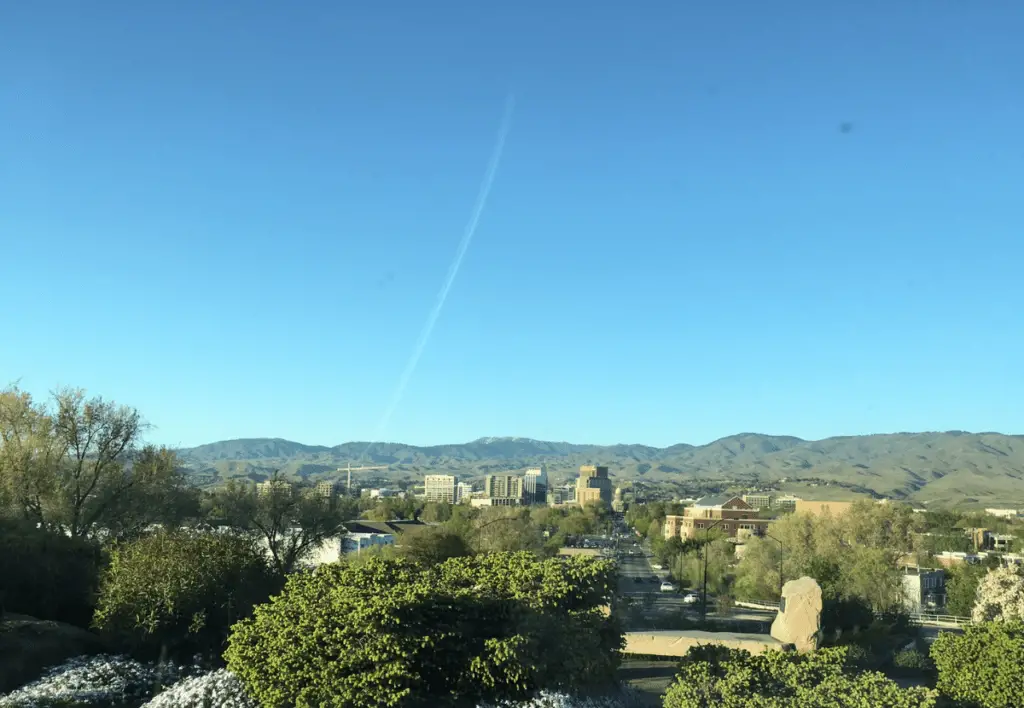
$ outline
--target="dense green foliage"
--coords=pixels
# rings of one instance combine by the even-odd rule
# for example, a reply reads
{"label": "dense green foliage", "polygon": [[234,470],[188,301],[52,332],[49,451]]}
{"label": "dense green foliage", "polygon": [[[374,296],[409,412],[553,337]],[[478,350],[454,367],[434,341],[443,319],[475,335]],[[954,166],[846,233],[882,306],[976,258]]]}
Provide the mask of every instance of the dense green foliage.
{"label": "dense green foliage", "polygon": [[915,533],[919,523],[908,506],[897,504],[878,504],[871,502],[858,502],[846,513],[835,515],[792,514],[778,521],[772,526],[773,539],[752,539],[735,570],[737,590],[743,592],[739,599],[761,600],[778,598],[779,557],[781,553],[783,578],[792,579],[806,575],[815,578],[821,586],[825,601],[853,601],[863,603],[876,612],[890,612],[901,608],[903,593],[901,564],[904,555],[915,550]]}
{"label": "dense green foliage", "polygon": [[1024,622],[988,622],[966,626],[964,634],[942,633],[932,645],[931,656],[939,672],[937,688],[944,694],[966,706],[981,708],[1020,708],[1024,695]]}
{"label": "dense green foliage", "polygon": [[66,389],[54,393],[51,401],[41,403],[14,386],[0,391],[0,511],[42,528],[77,537],[97,536],[125,538],[139,533],[152,523],[177,523],[197,511],[195,491],[188,488],[173,451],[140,445],[144,427],[139,411],[97,397],[87,398],[82,390]]}
{"label": "dense green foliage", "polygon": [[33,528],[24,522],[0,521],[0,609],[41,619],[61,621],[82,626],[87,625],[92,615],[98,583],[97,579],[102,560],[99,547],[89,540],[69,537],[61,533]]}
{"label": "dense green foliage", "polygon": [[824,649],[808,654],[769,652],[755,656],[740,650],[710,649],[699,647],[691,650],[682,660],[679,673],[665,695],[664,708],[807,708],[928,708],[935,705],[935,694],[923,688],[903,689],[879,673],[869,672],[854,673],[849,670],[845,649]]}
{"label": "dense green foliage", "polygon": [[265,601],[279,586],[279,580],[269,569],[263,553],[246,537],[223,533],[167,533],[161,532],[124,544],[113,551],[110,564],[103,576],[99,600],[94,619],[95,627],[128,649],[143,655],[167,654],[177,657],[188,657],[197,652],[207,655],[218,655],[222,650],[232,623],[250,614],[254,605]]}
{"label": "dense green foliage", "polygon": [[988,569],[983,566],[961,563],[953,565],[946,570],[946,613],[961,617],[970,617],[977,599],[977,589],[980,581],[986,574]]}
{"label": "dense green foliage", "polygon": [[229,668],[244,681],[252,695],[267,705],[340,706],[473,706],[482,701],[523,697],[545,688],[594,686],[613,680],[623,639],[617,621],[602,610],[611,601],[615,580],[614,563],[580,557],[541,560],[526,552],[450,559],[428,568],[403,559],[375,559],[357,566],[335,565],[291,577],[284,591],[234,628],[226,655]]}

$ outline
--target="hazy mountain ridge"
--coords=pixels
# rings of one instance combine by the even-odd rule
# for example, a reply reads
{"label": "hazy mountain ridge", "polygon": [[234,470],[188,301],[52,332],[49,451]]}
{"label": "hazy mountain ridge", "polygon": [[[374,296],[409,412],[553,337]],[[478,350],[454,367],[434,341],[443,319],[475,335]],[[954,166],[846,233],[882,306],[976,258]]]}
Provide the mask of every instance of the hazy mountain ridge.
{"label": "hazy mountain ridge", "polygon": [[431,471],[445,471],[471,477],[499,471],[520,469],[546,463],[554,476],[569,477],[580,464],[607,464],[618,479],[642,478],[661,481],[716,479],[777,482],[782,479],[832,482],[880,495],[921,500],[987,499],[993,503],[1024,504],[1024,436],[954,431],[834,437],[810,442],[796,437],[741,433],[699,446],[679,444],[664,448],[635,444],[593,445],[543,441],[518,437],[486,437],[466,443],[420,447],[398,443],[351,442],[329,447],[271,438],[227,440],[178,451],[193,472],[210,483],[234,477],[264,478],[276,469],[299,478],[330,478],[343,466],[389,465],[396,474],[416,475]]}

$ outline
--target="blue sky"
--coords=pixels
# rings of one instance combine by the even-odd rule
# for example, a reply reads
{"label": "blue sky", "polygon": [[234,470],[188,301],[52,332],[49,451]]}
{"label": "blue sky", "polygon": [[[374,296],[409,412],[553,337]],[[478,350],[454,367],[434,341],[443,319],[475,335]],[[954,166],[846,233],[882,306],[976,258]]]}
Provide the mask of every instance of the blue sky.
{"label": "blue sky", "polygon": [[[0,10],[0,376],[38,394],[71,384],[141,409],[157,442],[186,446],[225,438],[271,436],[323,444],[376,438],[428,445],[504,435],[585,442],[700,443],[741,431],[818,436],[952,428],[1024,432],[1024,2],[896,2],[474,2],[5,2]],[[509,92],[517,99],[511,132],[479,227],[421,359],[390,419],[382,418],[458,247],[477,196]]]}

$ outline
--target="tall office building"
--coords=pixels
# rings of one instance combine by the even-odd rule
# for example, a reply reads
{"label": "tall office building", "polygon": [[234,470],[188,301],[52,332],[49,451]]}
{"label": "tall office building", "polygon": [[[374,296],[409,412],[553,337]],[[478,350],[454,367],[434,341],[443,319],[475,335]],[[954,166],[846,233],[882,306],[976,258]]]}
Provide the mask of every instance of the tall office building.
{"label": "tall office building", "polygon": [[613,500],[613,491],[607,466],[582,465],[576,485],[576,502],[581,506],[598,501],[610,504]]}
{"label": "tall office building", "polygon": [[542,465],[540,468],[526,469],[523,480],[524,494],[524,500],[526,504],[545,503],[547,496],[548,481],[546,467]]}
{"label": "tall office building", "polygon": [[518,505],[523,503],[524,495],[523,478],[513,474],[502,474],[500,475],[487,475],[485,482],[485,496],[491,500],[489,505]]}
{"label": "tall office building", "polygon": [[457,503],[457,478],[453,475],[425,475],[424,496],[427,502],[441,502],[452,504]]}

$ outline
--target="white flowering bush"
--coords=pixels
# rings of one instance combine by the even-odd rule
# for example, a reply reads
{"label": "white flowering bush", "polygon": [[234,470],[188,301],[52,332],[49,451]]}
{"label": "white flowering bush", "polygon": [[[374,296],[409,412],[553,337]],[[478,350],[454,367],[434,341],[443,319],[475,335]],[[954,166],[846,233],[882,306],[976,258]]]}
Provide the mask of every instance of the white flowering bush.
{"label": "white flowering bush", "polygon": [[1002,567],[991,571],[979,582],[976,597],[976,603],[973,609],[972,618],[973,622],[1020,620],[1024,619],[1024,577],[1016,569]]}
{"label": "white flowering bush", "polygon": [[247,695],[240,681],[225,668],[199,676],[190,677],[176,684],[145,704],[142,708],[259,708],[258,704]]}
{"label": "white flowering bush", "polygon": [[631,690],[624,689],[619,696],[591,697],[576,697],[563,693],[543,691],[536,697],[527,701],[510,701],[497,704],[488,704],[477,708],[638,708],[643,704],[638,694]]}
{"label": "white flowering bush", "polygon": [[175,682],[189,670],[167,664],[147,665],[120,656],[99,655],[88,657],[77,657],[50,669],[39,679],[0,698],[0,708],[116,708],[135,704],[165,686]]}
{"label": "white flowering bush", "polygon": [[[247,694],[241,682],[226,668],[203,674],[196,674],[196,667],[178,667],[171,665],[146,665],[123,657],[109,656],[77,657],[50,670],[39,680],[0,698],[0,708],[132,708],[156,693],[155,697],[141,704],[140,708],[259,708],[259,704]],[[615,696],[599,697],[576,697],[563,693],[543,691],[533,699],[482,705],[477,708],[638,708],[643,704],[636,693],[627,689]]]}

